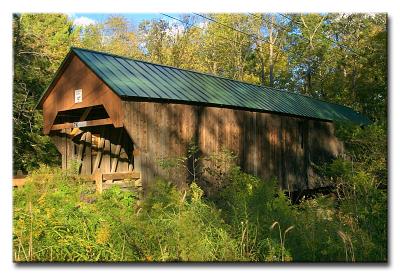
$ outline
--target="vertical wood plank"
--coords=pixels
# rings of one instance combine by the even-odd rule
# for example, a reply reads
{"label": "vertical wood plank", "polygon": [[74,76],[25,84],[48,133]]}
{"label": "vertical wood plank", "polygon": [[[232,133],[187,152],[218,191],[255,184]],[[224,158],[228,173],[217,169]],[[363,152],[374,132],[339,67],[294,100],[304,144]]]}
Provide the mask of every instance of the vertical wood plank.
{"label": "vertical wood plank", "polygon": [[103,189],[103,177],[102,173],[98,170],[96,170],[95,174],[94,172],[94,177],[93,177],[95,181],[96,187],[96,192],[101,193],[102,193]]}
{"label": "vertical wood plank", "polygon": [[72,160],[76,160],[75,152],[74,151],[75,147],[75,143],[73,141],[71,135],[70,137],[71,131],[71,129],[66,129],[67,138],[66,147],[66,167],[67,169],[70,168]]}
{"label": "vertical wood plank", "polygon": [[118,144],[114,146],[114,151],[112,152],[113,158],[112,157],[111,173],[113,173],[117,171],[117,166],[119,161],[121,149],[121,145],[119,144]]}
{"label": "vertical wood plank", "polygon": [[105,140],[104,136],[100,138],[100,141],[97,150],[97,152],[93,167],[93,173],[94,173],[98,170],[100,165],[100,161],[102,157],[104,149]]}
{"label": "vertical wood plank", "polygon": [[104,148],[103,155],[101,161],[101,168],[100,170],[105,173],[109,173],[111,170],[111,150],[110,133],[108,127],[105,132],[104,143]]}
{"label": "vertical wood plank", "polygon": [[86,132],[85,139],[85,144],[83,152],[82,165],[81,175],[90,175],[92,171],[91,170],[91,163],[92,159],[91,152],[91,132]]}

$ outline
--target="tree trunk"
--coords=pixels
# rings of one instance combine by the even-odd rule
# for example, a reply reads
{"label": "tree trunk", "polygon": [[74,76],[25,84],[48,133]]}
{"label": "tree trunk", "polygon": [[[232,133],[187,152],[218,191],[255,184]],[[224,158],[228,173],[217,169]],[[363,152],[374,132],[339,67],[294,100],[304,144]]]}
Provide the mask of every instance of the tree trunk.
{"label": "tree trunk", "polygon": [[273,27],[275,19],[275,18],[272,14],[271,18],[271,22],[269,30],[269,86],[272,87],[274,86],[274,71],[273,73],[274,67],[274,50],[273,48],[275,40],[274,41],[273,34]]}

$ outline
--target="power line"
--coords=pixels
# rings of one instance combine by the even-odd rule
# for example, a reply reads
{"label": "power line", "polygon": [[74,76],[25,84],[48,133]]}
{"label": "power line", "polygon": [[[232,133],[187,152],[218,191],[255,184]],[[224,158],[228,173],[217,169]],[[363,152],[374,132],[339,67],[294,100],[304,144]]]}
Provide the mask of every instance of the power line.
{"label": "power line", "polygon": [[[337,41],[334,40],[325,36],[325,35],[320,36],[320,37],[340,47],[341,48],[345,49],[351,52],[357,56],[361,58],[365,58],[362,56],[350,47],[347,46],[337,42]],[[291,22],[292,22],[298,26],[302,26],[303,25],[299,22],[294,20],[294,19],[287,16],[281,13],[278,13],[278,14],[287,19]],[[309,40],[308,38],[307,40]]]}
{"label": "power line", "polygon": [[[196,15],[208,20],[237,32],[244,34],[253,38],[258,38],[258,39],[267,43],[283,51],[282,49],[266,40],[262,38],[259,38],[259,36],[255,34],[250,34],[246,32],[237,29],[229,25],[220,22],[214,19],[200,14],[194,13]],[[325,36],[322,36],[322,38],[326,39],[333,43],[341,48],[342,48],[346,49],[350,51],[355,55],[360,58],[366,58],[359,54],[349,47],[336,42],[336,41],[329,38]],[[300,24],[287,16],[283,14],[279,13],[278,14],[294,23],[299,26],[301,26]],[[305,37],[301,35],[299,35],[300,38],[307,41],[309,44],[310,40]],[[270,23],[277,27],[282,29],[283,27],[280,26],[271,22],[268,23]],[[347,57],[343,55],[345,53],[340,53],[345,57]],[[288,30],[284,28],[285,31],[289,31]]]}
{"label": "power line", "polygon": [[[173,19],[182,23],[183,24],[188,25],[190,27],[194,27],[199,29],[203,31],[203,28],[200,27],[195,25],[193,22],[193,24],[189,24],[186,22],[178,18],[162,13],[159,13],[162,15],[171,19]],[[232,42],[232,40],[226,37],[222,36],[217,36],[220,38],[221,38],[226,41],[231,42]]]}
{"label": "power line", "polygon": [[[290,32],[293,30],[288,29],[276,24],[277,23],[273,23],[272,20],[267,20],[268,21],[266,23],[270,24],[276,27],[289,33]],[[298,36],[302,39],[308,42],[310,42],[310,40],[303,36]],[[248,13],[254,17],[256,17],[256,14],[250,13]],[[265,22],[265,20],[262,16],[261,20]]]}
{"label": "power line", "polygon": [[[267,40],[253,33],[249,33],[235,28],[228,24],[222,23],[215,19],[196,13],[192,13],[195,15],[217,24],[234,31],[247,36],[250,38],[265,42],[266,43],[275,47],[283,52],[286,52],[282,48],[278,47],[275,43],[271,43]],[[338,46],[342,49],[346,49],[350,51],[355,55],[360,58],[367,59],[359,54],[351,48],[347,46],[341,44],[336,41],[325,36],[321,37],[325,39]],[[298,22],[294,21],[294,19],[280,13],[277,13],[291,22],[288,23],[293,23],[299,26],[303,26]],[[188,23],[167,14],[161,13],[163,15],[170,18],[178,21],[184,24]],[[288,29],[278,25],[269,20],[268,20],[270,24],[274,25],[276,27],[284,30],[290,32]],[[310,43],[309,39],[299,34],[298,37]],[[232,40],[228,38],[224,37],[220,37],[227,41],[232,42]],[[191,23],[190,27],[195,27],[200,28],[202,31],[203,29]],[[339,52],[343,57],[347,57],[344,52]],[[250,13],[254,17],[256,15]],[[263,17],[262,20],[265,22]]]}
{"label": "power line", "polygon": [[248,36],[254,39],[260,40],[273,46],[282,51],[284,50],[280,48],[273,43],[271,43],[267,40],[258,36],[258,35],[252,33],[248,33],[241,30],[239,30],[231,26],[220,22],[214,19],[200,14],[194,13],[192,13],[203,18],[210,21],[223,26],[232,30]]}
{"label": "power line", "polygon": [[[225,27],[228,27],[235,31],[236,31],[247,36],[261,40],[275,47],[279,50],[283,52],[284,52],[284,50],[276,45],[271,43],[268,41],[264,39],[258,38],[260,37],[254,34],[250,34],[240,30],[238,30],[230,26],[223,24]],[[188,24],[187,23],[182,20],[172,16],[163,13],[159,13],[162,15],[167,17],[178,21],[184,24]],[[217,22],[217,21],[210,18],[206,18],[206,17],[199,14],[193,13],[194,14],[208,20],[210,20],[210,19],[214,22],[218,24],[222,24],[222,23]],[[223,36],[218,36],[218,37],[224,39],[225,41],[232,42],[236,42],[231,39]],[[200,29],[203,30],[203,28],[199,27],[194,24],[189,24],[189,27],[195,27]]]}

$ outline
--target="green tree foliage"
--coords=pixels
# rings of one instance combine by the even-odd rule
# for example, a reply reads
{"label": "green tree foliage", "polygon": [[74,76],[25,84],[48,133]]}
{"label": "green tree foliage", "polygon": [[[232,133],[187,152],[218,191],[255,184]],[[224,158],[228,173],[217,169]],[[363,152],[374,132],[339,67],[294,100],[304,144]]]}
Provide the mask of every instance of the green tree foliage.
{"label": "green tree foliage", "polygon": [[[13,18],[14,71],[13,116],[14,134],[13,139],[14,169],[34,171],[25,187],[14,191],[14,254],[17,261],[234,261],[387,261],[387,39],[386,14],[207,14],[210,20],[194,15],[180,17],[181,22],[162,19],[141,22],[138,26],[132,26],[126,18],[112,15],[104,21],[84,27],[76,27],[65,14],[16,14]],[[134,194],[114,188],[100,196],[93,193],[93,188],[71,172],[42,168],[35,170],[41,163],[54,164],[58,162],[58,155],[48,138],[41,134],[42,120],[40,112],[33,109],[71,45],[118,54],[130,57],[290,90],[351,107],[367,115],[374,124],[363,128],[338,124],[337,135],[345,143],[346,155],[320,168],[320,174],[336,187],[335,194],[317,196],[292,204],[274,181],[266,182],[245,173],[231,163],[234,156],[213,155],[201,161],[219,163],[220,171],[198,171],[195,182],[186,190],[177,190],[174,184],[158,181],[143,202],[138,203]],[[203,186],[197,175],[209,176],[219,183],[214,186]]]}
{"label": "green tree foliage", "polygon": [[14,45],[13,120],[13,140],[14,170],[29,170],[38,166],[39,162],[53,163],[58,161],[56,149],[52,146],[47,137],[41,136],[41,128],[42,120],[40,112],[34,110],[38,99],[50,81],[62,60],[68,51],[74,36],[72,29],[72,22],[68,19],[66,15],[56,14],[24,14],[20,15],[16,14],[13,18],[13,28],[14,32],[13,41]]}
{"label": "green tree foliage", "polygon": [[138,43],[139,43],[137,35],[133,30],[133,28],[126,18],[114,15],[109,17],[103,22],[96,24],[91,24],[85,27],[81,27],[75,28],[75,32],[79,34],[79,39],[74,41],[74,46],[86,48],[94,50],[107,52],[118,55],[134,58],[142,58],[143,55],[139,48]]}
{"label": "green tree foliage", "polygon": [[66,15],[54,14],[16,14],[14,18],[14,57],[15,63],[13,112],[14,128],[14,169],[30,170],[40,162],[49,163],[53,162],[57,154],[46,138],[40,136],[41,122],[40,114],[33,111],[35,104],[71,45],[118,54],[130,57],[218,75],[259,84],[295,91],[319,98],[349,106],[367,115],[372,120],[385,124],[387,117],[387,40],[386,15],[382,14],[212,14],[205,15],[212,20],[195,15],[183,15],[176,20],[156,19],[140,22],[138,26],[133,26],[125,17],[112,15],[104,21],[84,27],[75,27]]}

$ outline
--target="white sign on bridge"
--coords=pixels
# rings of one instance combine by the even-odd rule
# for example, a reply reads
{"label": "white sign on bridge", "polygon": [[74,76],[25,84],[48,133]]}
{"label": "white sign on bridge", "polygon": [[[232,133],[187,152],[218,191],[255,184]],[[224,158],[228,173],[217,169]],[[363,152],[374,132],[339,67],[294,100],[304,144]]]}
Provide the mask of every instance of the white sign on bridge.
{"label": "white sign on bridge", "polygon": [[77,89],[79,90],[75,90],[75,101],[73,102],[78,103],[82,102],[83,98],[83,94],[82,89]]}
{"label": "white sign on bridge", "polygon": [[83,121],[81,122],[73,122],[73,127],[75,128],[86,127],[87,125],[87,121]]}

